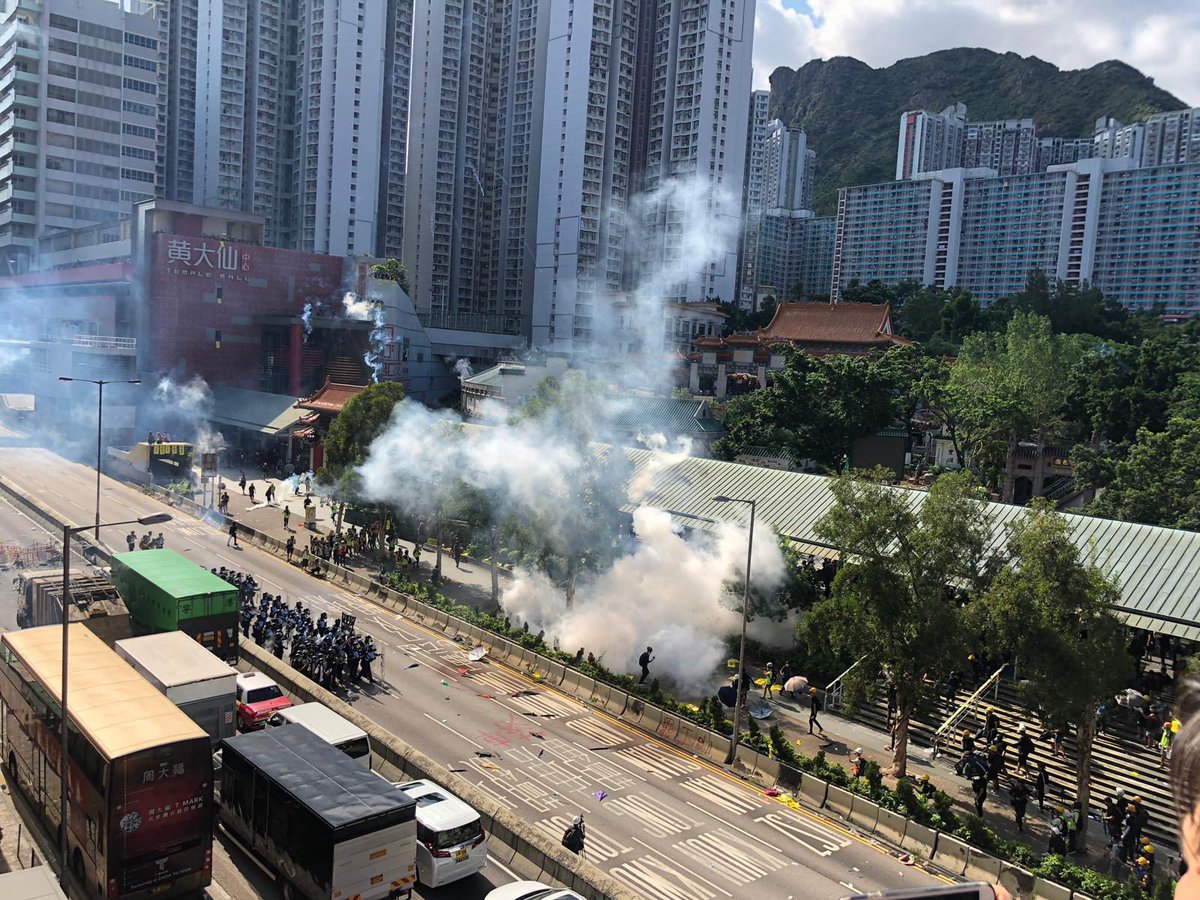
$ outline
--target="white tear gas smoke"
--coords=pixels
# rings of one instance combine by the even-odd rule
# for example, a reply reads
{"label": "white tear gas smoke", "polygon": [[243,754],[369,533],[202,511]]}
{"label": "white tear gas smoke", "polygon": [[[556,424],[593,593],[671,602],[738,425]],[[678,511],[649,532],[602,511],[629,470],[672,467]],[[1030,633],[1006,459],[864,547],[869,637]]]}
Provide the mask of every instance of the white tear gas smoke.
{"label": "white tear gas smoke", "polygon": [[460,379],[471,377],[474,373],[470,360],[464,357],[454,361],[453,365],[453,369]]}
{"label": "white tear gas smoke", "polygon": [[[735,263],[740,214],[737,197],[703,177],[668,179],[656,191],[639,194],[630,200],[628,213],[623,216],[625,248],[643,248],[644,255],[636,286],[627,302],[617,306],[604,302],[596,303],[591,353],[601,358],[617,359],[633,353],[641,356],[637,365],[621,366],[617,377],[627,386],[644,387],[663,393],[671,389],[674,360],[663,348],[668,304],[672,298],[684,297],[684,287],[715,271],[722,271]],[[734,301],[733,297],[693,297],[688,299]]]}
{"label": "white tear gas smoke", "polygon": [[[574,609],[566,610],[563,593],[542,574],[518,571],[514,583],[502,596],[501,605],[512,618],[529,622],[530,630],[541,629],[563,649],[586,648],[617,673],[637,671],[636,660],[646,645],[654,647],[654,673],[668,676],[692,696],[703,695],[726,653],[723,638],[740,628],[740,597],[727,598],[725,583],[745,562],[747,531],[724,525],[714,536],[685,540],[674,527],[668,512],[643,507],[633,514],[639,541],[637,548],[595,579],[579,584]],[[765,536],[753,546],[752,573],[755,586],[766,590],[778,586],[784,574],[784,562],[776,542]],[[787,627],[773,622],[755,623],[755,631],[768,640]]]}
{"label": "white tear gas smoke", "polygon": [[311,335],[313,328],[313,318],[316,313],[320,303],[306,302],[301,316],[304,328],[305,340]]}
{"label": "white tear gas smoke", "polygon": [[[542,629],[569,650],[582,645],[618,670],[629,667],[647,643],[654,646],[660,672],[691,690],[699,690],[723,657],[722,637],[736,630],[740,618],[722,598],[725,583],[745,560],[746,532],[731,526],[720,528],[714,536],[685,540],[672,526],[668,514],[646,507],[633,513],[639,542],[606,571],[591,580],[580,579],[574,610],[566,611],[563,591],[541,574],[521,570],[500,603],[508,613]],[[597,472],[594,449],[566,438],[554,418],[470,429],[466,434],[454,413],[432,411],[407,399],[398,404],[386,431],[372,444],[366,461],[359,471],[367,498],[390,503],[409,514],[428,515],[437,509],[441,490],[458,478],[495,498],[500,516],[511,515],[524,522],[538,521],[552,543],[556,534],[569,532],[578,520],[577,485]],[[659,453],[634,477],[625,454],[615,448],[606,454],[597,484],[615,504],[653,501],[652,482],[665,468],[685,458],[685,453]],[[764,534],[755,545],[754,583],[766,589],[777,586],[785,568],[775,540]]]}
{"label": "white tear gas smoke", "polygon": [[342,302],[347,318],[362,321],[372,321],[374,311],[378,308],[378,304],[368,299],[362,298],[352,291],[348,291],[343,296]]}
{"label": "white tear gas smoke", "polygon": [[150,402],[144,412],[146,422],[157,423],[151,430],[165,432],[192,442],[196,453],[209,452],[221,449],[225,443],[222,435],[214,429],[209,421],[214,409],[214,400],[211,390],[203,378],[196,374],[185,382],[168,375],[160,379],[156,385]]}

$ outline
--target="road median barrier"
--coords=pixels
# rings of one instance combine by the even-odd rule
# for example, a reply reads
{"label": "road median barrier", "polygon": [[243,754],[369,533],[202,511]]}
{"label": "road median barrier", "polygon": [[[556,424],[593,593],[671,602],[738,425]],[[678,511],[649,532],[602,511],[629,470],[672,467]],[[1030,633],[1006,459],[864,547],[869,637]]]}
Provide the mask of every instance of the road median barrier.
{"label": "road median barrier", "polygon": [[654,732],[657,737],[668,742],[674,742],[678,734],[681,724],[681,720],[679,716],[660,710],[660,720]]}
{"label": "road median barrier", "polygon": [[587,699],[591,692],[591,680],[576,669],[568,668],[559,689],[563,692],[578,699]]}
{"label": "road median barrier", "polygon": [[245,668],[251,666],[268,674],[288,693],[299,700],[320,702],[366,731],[379,758],[396,767],[407,779],[427,778],[446,787],[476,809],[490,826],[491,839],[513,850],[514,869],[527,878],[550,878],[590,900],[638,900],[639,896],[586,860],[561,847],[558,840],[527,823],[473,784],[395,736],[353,707],[253,644],[242,644],[239,652]]}
{"label": "road median barrier", "polygon": [[566,675],[566,666],[562,663],[549,660],[543,657],[536,657],[534,674],[541,683],[557,688],[563,681]]}
{"label": "road median barrier", "polygon": [[935,848],[930,860],[933,864],[954,875],[960,877],[964,875],[971,850],[971,846],[964,842],[940,832],[937,836]]}
{"label": "road median barrier", "polygon": [[848,821],[865,833],[873,833],[877,826],[880,810],[879,805],[862,795],[855,794],[852,798],[849,812],[847,816]]}
{"label": "road median barrier", "polygon": [[1003,867],[1003,862],[999,859],[972,847],[967,861],[964,874],[968,880],[994,883],[999,880]]}
{"label": "road median barrier", "polygon": [[812,810],[822,809],[826,801],[829,784],[824,780],[812,775],[804,774],[801,782],[797,800]]}
{"label": "road median barrier", "polygon": [[904,836],[900,844],[903,849],[927,859],[933,856],[939,836],[936,830],[928,826],[916,822],[909,819]]}
{"label": "road median barrier", "polygon": [[901,846],[909,823],[908,819],[898,813],[880,807],[877,822],[874,829],[874,834],[886,841],[897,846]]}
{"label": "road median barrier", "polygon": [[854,796],[851,792],[837,786],[830,784],[827,791],[824,809],[845,819],[848,817]]}
{"label": "road median barrier", "polygon": [[1042,900],[1070,900],[1073,892],[1068,888],[1035,876],[1032,888],[1031,896],[1035,898],[1042,898]]}
{"label": "road median barrier", "polygon": [[621,717],[629,703],[629,695],[620,689],[602,682],[593,682],[593,689],[590,702],[594,705],[617,717]]}
{"label": "road median barrier", "polygon": [[798,792],[803,779],[805,777],[799,769],[785,763],[779,763],[779,774],[775,786],[779,790],[788,792],[794,794]]}
{"label": "road median barrier", "polygon": [[1009,863],[1004,863],[1001,870],[998,880],[1014,897],[1031,897],[1035,880],[1035,876],[1027,870]]}

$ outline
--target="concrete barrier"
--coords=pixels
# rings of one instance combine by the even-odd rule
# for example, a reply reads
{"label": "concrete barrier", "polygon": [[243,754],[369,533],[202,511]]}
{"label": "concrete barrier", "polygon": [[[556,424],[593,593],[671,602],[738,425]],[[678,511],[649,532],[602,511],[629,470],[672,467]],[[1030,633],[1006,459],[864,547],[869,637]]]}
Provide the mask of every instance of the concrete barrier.
{"label": "concrete barrier", "polygon": [[972,881],[979,881],[994,883],[998,881],[1003,867],[1003,861],[975,848],[972,848],[965,869],[965,877]]}
{"label": "concrete barrier", "polygon": [[900,847],[905,835],[909,820],[900,814],[880,807],[878,817],[874,831],[875,835],[881,839]]}
{"label": "concrete barrier", "polygon": [[1008,889],[1014,898],[1027,898],[1032,895],[1035,877],[1031,872],[1009,863],[1004,863],[1001,870],[998,880],[1001,885]]}
{"label": "concrete barrier", "polygon": [[781,767],[779,761],[772,758],[765,754],[759,754],[757,765],[758,774],[761,781],[768,787],[774,787],[778,780]]}
{"label": "concrete barrier", "polygon": [[803,773],[799,770],[785,763],[779,763],[779,775],[776,781],[775,787],[780,790],[795,794],[799,790],[803,777]]}
{"label": "concrete barrier", "polygon": [[381,599],[389,606],[399,613],[403,614],[407,610],[409,599],[408,595],[389,588]]}
{"label": "concrete barrier", "polygon": [[913,821],[909,820],[901,844],[903,849],[927,859],[932,858],[938,839],[938,832],[931,828]]}
{"label": "concrete barrier", "polygon": [[449,621],[449,615],[444,611],[435,608],[431,608],[432,616],[430,623],[435,630],[445,632]]}
{"label": "concrete barrier", "polygon": [[969,845],[955,838],[950,837],[943,833],[939,833],[933,855],[930,857],[930,861],[937,866],[956,876],[964,875],[971,849]]}
{"label": "concrete barrier", "polygon": [[624,713],[630,698],[627,693],[613,686],[595,681],[591,699],[592,704],[603,709],[611,715],[619,717]]}
{"label": "concrete barrier", "polygon": [[567,668],[566,673],[560,687],[561,690],[571,696],[579,698],[585,698],[590,697],[591,685],[585,687],[583,683],[590,680],[577,669],[571,668]]}
{"label": "concrete barrier", "polygon": [[874,832],[878,821],[880,810],[878,805],[865,796],[854,794],[852,798],[850,809],[847,817],[850,822],[864,832],[869,834]]}
{"label": "concrete barrier", "polygon": [[538,660],[543,669],[541,669],[542,674],[541,681],[549,686],[558,687],[562,682],[566,675],[566,668],[564,664],[552,661],[539,657]]}
{"label": "concrete barrier", "polygon": [[1043,900],[1070,900],[1071,894],[1071,890],[1061,885],[1035,877],[1031,894],[1032,898],[1043,898]]}
{"label": "concrete barrier", "polygon": [[[394,767],[406,778],[428,778],[447,787],[480,812],[493,843],[489,850],[524,877],[542,880],[551,879],[577,892],[589,900],[638,900],[638,895],[587,861],[562,848],[557,839],[534,828],[469,781],[461,777],[388,732],[368,717],[254,645],[241,645],[242,668],[252,666],[268,674],[287,692],[299,700],[321,702],[369,733],[377,759]],[[502,845],[512,851],[511,858],[501,850]]]}
{"label": "concrete barrier", "polygon": [[825,811],[833,813],[844,818],[848,816],[852,803],[854,795],[842,788],[829,784],[825,801]]}
{"label": "concrete barrier", "polygon": [[815,776],[805,774],[802,779],[797,799],[804,805],[812,809],[820,809],[824,807],[829,786],[827,782]]}
{"label": "concrete barrier", "polygon": [[760,754],[754,749],[743,743],[739,743],[737,747],[736,756],[736,763],[742,767],[746,772],[752,775],[757,772],[758,761]]}
{"label": "concrete barrier", "polygon": [[[635,696],[629,696],[627,705],[621,718],[630,724],[653,730],[661,719],[661,710]],[[646,725],[645,722],[653,720],[653,725]]]}
{"label": "concrete barrier", "polygon": [[657,726],[654,730],[654,734],[661,739],[668,742],[674,741],[681,727],[681,720],[677,715],[671,714],[664,711],[660,711],[661,718]]}

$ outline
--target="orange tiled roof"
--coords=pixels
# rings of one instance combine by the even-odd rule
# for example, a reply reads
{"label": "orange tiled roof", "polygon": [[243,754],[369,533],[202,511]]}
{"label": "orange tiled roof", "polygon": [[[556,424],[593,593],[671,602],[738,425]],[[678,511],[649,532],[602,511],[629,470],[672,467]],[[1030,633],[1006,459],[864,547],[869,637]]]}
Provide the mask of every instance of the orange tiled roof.
{"label": "orange tiled roof", "polygon": [[783,341],[806,343],[890,344],[903,342],[892,334],[890,304],[797,302],[780,304],[771,322],[756,333],[763,342]]}
{"label": "orange tiled roof", "polygon": [[366,386],[332,383],[327,375],[325,384],[310,396],[301,399],[295,404],[296,408],[313,410],[320,413],[340,413],[345,404],[355,396],[365,390]]}

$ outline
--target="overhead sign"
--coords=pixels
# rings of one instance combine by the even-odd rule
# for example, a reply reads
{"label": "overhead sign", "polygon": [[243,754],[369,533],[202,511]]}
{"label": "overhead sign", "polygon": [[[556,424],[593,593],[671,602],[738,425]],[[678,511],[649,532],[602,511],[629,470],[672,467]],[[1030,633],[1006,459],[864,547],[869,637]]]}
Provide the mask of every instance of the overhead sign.
{"label": "overhead sign", "polygon": [[201,473],[203,477],[216,476],[218,473],[218,454],[214,452],[206,452],[201,454]]}
{"label": "overhead sign", "polygon": [[164,269],[168,274],[241,281],[248,281],[251,269],[251,251],[244,246],[217,239],[196,239],[170,236],[165,241]]}

